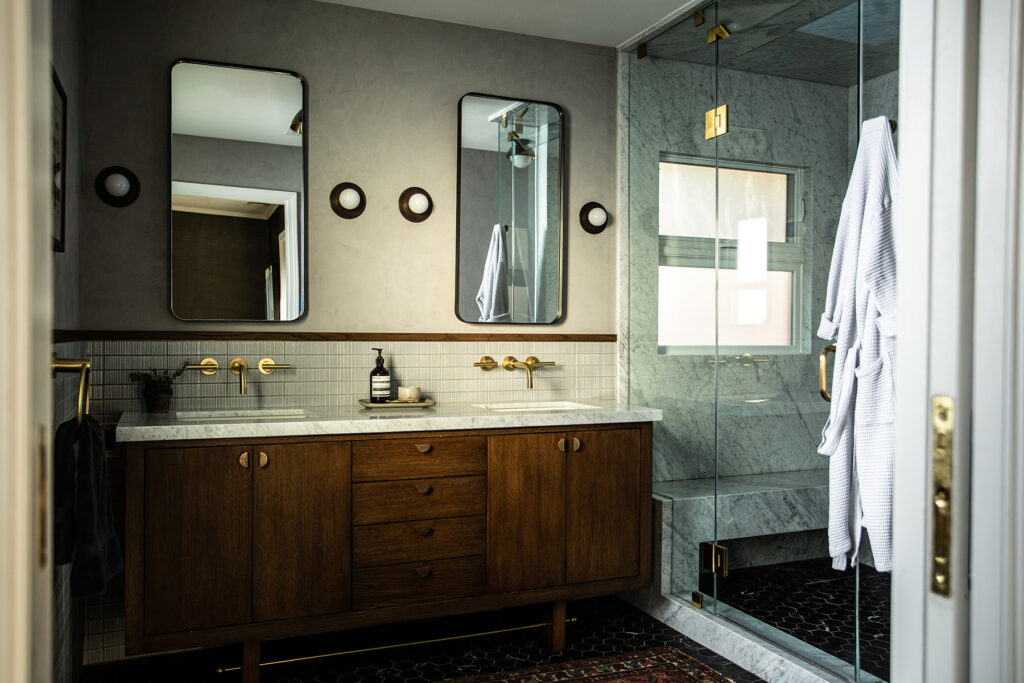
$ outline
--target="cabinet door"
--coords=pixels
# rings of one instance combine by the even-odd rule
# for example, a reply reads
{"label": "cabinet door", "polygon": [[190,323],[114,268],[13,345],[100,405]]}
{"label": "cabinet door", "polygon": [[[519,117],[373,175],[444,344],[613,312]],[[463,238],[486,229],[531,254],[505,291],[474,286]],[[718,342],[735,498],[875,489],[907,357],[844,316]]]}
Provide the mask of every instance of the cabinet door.
{"label": "cabinet door", "polygon": [[[148,635],[246,623],[251,620],[251,574],[252,546],[251,529],[252,455],[250,447],[149,448],[145,453],[144,488],[145,492],[144,607],[144,631]],[[249,454],[240,461],[243,451]]]}
{"label": "cabinet door", "polygon": [[487,495],[488,529],[487,579],[488,592],[497,593],[560,585],[564,583],[565,515],[564,510],[565,478],[565,454],[559,450],[558,441],[566,435],[561,433],[497,436],[488,438]]}
{"label": "cabinet door", "polygon": [[350,443],[323,443],[257,446],[253,461],[255,470],[253,595],[254,620],[261,621],[309,616],[347,611],[350,605],[350,502],[351,494]]}
{"label": "cabinet door", "polygon": [[640,573],[641,500],[643,464],[639,429],[576,431],[570,434],[566,470],[566,583],[576,583],[633,576]]}

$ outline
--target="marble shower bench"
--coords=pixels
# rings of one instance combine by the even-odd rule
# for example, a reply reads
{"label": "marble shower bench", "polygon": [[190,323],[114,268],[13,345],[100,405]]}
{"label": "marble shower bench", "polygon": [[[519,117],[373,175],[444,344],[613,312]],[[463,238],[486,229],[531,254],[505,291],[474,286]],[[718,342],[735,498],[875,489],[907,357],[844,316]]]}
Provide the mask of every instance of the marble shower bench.
{"label": "marble shower bench", "polygon": [[[785,544],[787,537],[778,535],[827,529],[828,518],[828,469],[719,477],[718,483],[718,537],[723,545],[729,547],[729,540],[774,536],[770,545]],[[715,479],[709,478],[653,482],[656,525],[660,508],[662,540],[662,593],[686,594],[698,588],[699,544],[715,539]],[[747,564],[769,564],[773,561],[751,562],[748,551]],[[805,544],[809,541],[804,534],[799,543]],[[788,549],[784,549],[782,557],[788,557]],[[827,555],[827,548],[822,548],[821,555]],[[738,559],[730,551],[730,560]]]}

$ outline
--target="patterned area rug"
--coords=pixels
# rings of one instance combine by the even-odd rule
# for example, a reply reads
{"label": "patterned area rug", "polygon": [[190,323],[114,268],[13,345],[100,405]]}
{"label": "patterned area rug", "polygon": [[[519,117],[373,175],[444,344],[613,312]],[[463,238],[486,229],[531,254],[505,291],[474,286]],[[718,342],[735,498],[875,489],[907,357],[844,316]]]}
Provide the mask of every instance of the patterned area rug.
{"label": "patterned area rug", "polygon": [[638,683],[733,683],[731,679],[672,647],[660,647],[638,652],[552,664],[509,672],[488,674],[450,680],[456,683],[478,683],[487,682],[510,683],[543,683],[569,681],[592,681]]}

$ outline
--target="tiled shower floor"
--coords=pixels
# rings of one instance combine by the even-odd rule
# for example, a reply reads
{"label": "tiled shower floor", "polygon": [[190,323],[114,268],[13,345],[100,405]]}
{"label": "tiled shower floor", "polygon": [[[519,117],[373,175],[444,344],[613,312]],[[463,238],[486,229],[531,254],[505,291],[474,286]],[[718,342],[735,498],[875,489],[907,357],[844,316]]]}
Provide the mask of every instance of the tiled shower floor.
{"label": "tiled shower floor", "polygon": [[[421,645],[262,668],[261,683],[342,683],[392,681],[434,681],[486,673],[515,670],[556,662],[632,652],[665,645],[673,646],[740,683],[753,683],[762,680],[617,598],[609,597],[567,603],[567,613],[578,620],[567,625],[567,648],[559,653],[547,653],[538,642],[539,631],[514,632],[427,645]],[[437,638],[456,633],[477,632],[540,621],[529,608],[390,626],[263,644],[262,659],[281,659],[319,653],[368,647],[379,644]],[[238,665],[241,654],[237,646],[217,649],[162,655],[84,667],[81,683],[128,681],[135,683],[193,682],[236,683],[241,676],[237,673],[217,674],[215,668]]]}
{"label": "tiled shower floor", "polygon": [[[854,664],[855,576],[853,569],[842,572],[831,569],[831,559],[825,558],[734,570],[718,582],[718,597],[720,601],[848,663]],[[860,609],[861,669],[888,681],[890,664],[890,574],[878,572],[863,564],[860,570]]]}

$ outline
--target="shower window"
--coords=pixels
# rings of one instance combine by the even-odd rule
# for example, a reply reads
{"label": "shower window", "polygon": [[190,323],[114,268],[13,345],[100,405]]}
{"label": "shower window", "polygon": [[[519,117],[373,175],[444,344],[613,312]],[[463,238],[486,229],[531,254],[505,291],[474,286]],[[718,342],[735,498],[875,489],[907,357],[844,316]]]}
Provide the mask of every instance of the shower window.
{"label": "shower window", "polygon": [[806,260],[805,249],[797,238],[797,198],[802,197],[802,169],[737,162],[724,163],[709,159],[664,154],[659,165],[659,303],[658,336],[659,354],[713,354],[716,346],[716,328],[719,353],[801,353],[808,334],[803,308],[802,283]]}

